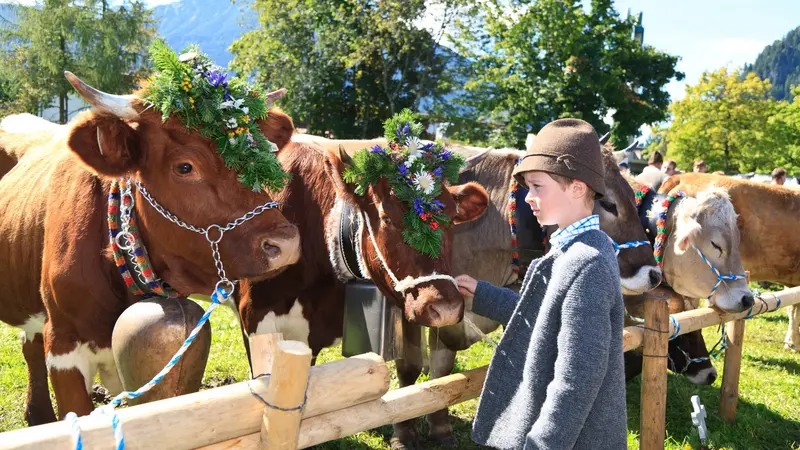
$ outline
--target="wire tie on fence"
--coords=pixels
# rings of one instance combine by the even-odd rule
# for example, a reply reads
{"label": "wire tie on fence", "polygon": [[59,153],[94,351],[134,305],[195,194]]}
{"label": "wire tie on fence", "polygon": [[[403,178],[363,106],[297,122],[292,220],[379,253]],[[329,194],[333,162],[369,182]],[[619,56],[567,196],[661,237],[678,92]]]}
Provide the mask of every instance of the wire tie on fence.
{"label": "wire tie on fence", "polygon": [[299,405],[295,407],[285,408],[274,405],[265,400],[262,396],[255,392],[250,383],[250,381],[263,377],[266,377],[272,375],[269,373],[260,374],[252,379],[247,381],[247,385],[249,390],[251,394],[264,404],[265,406],[276,410],[285,412],[300,411],[304,408],[307,402],[308,398],[307,396],[308,392],[308,384],[307,384],[303,402]]}

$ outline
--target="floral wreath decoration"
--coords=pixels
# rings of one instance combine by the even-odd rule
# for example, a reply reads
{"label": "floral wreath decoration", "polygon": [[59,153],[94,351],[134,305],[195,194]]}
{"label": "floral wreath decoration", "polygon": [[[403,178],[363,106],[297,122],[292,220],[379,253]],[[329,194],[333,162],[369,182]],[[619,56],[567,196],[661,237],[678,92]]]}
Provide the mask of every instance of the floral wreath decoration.
{"label": "floral wreath decoration", "polygon": [[154,71],[144,91],[143,99],[147,104],[160,112],[164,121],[174,114],[180,118],[187,129],[196,130],[216,143],[217,150],[227,167],[237,172],[240,183],[256,192],[266,189],[272,191],[277,191],[284,187],[290,178],[276,158],[277,146],[268,140],[260,130],[256,121],[267,117],[269,107],[272,99],[261,94],[243,78],[237,77],[230,78],[224,69],[214,64],[208,56],[200,52],[197,46],[190,46],[179,56],[162,40],[155,40],[150,48],[151,61]]}
{"label": "floral wreath decoration", "polygon": [[386,178],[395,195],[408,209],[405,214],[403,235],[405,242],[417,251],[434,259],[440,258],[444,228],[453,221],[444,213],[445,205],[437,199],[446,183],[456,183],[465,161],[463,157],[445,149],[439,142],[423,144],[419,138],[424,128],[422,124],[416,121],[416,115],[407,108],[384,122],[385,137],[390,144],[385,148],[378,144],[368,149],[361,150],[355,153],[350,164],[343,175],[345,181],[356,185],[355,194],[363,196],[369,187],[381,178]]}

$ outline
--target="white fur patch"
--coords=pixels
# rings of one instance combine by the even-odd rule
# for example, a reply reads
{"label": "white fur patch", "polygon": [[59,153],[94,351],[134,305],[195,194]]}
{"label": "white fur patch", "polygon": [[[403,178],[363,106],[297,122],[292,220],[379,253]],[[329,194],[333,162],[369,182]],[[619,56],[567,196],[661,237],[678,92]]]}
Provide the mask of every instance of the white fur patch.
{"label": "white fur patch", "polygon": [[651,289],[650,282],[650,272],[653,271],[662,272],[658,266],[642,266],[633,277],[621,278],[621,286],[624,294],[629,295],[635,295],[643,293]]}
{"label": "white fur patch", "polygon": [[276,315],[275,312],[269,312],[258,324],[255,333],[251,333],[250,336],[261,334],[275,333],[277,332],[282,333],[284,340],[293,340],[303,342],[308,344],[308,340],[310,331],[310,325],[303,315],[303,308],[299,301],[295,300],[294,304],[287,314],[283,315]]}
{"label": "white fur patch", "polygon": [[46,321],[46,313],[42,312],[31,316],[22,325],[18,327],[23,330],[26,341],[32,341],[36,334],[40,334],[43,332],[43,328]]}
{"label": "white fur patch", "polygon": [[717,373],[714,367],[709,368],[703,369],[699,373],[692,375],[686,377],[692,384],[699,385],[705,385],[709,384],[708,379],[709,375],[713,374],[716,380]]}
{"label": "white fur patch", "polygon": [[75,349],[65,354],[59,355],[54,355],[48,351],[46,359],[47,366],[50,371],[57,370],[65,370],[77,369],[83,377],[87,393],[91,393],[92,385],[99,368],[101,368],[101,379],[108,390],[117,393],[121,392],[122,386],[115,365],[112,352],[110,348],[99,348],[96,352],[91,349],[96,346],[89,343],[80,343],[76,343]]}

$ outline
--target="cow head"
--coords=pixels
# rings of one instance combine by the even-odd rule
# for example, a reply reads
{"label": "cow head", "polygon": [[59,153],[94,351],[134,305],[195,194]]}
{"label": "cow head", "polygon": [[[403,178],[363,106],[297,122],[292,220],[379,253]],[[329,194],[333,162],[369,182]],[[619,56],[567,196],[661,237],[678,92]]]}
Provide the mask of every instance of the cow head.
{"label": "cow head", "polygon": [[[373,281],[387,297],[392,299],[411,323],[436,327],[456,324],[462,319],[464,308],[463,298],[451,280],[435,279],[412,286],[399,292],[395,289],[396,283],[383,265],[382,258],[398,280],[414,279],[435,274],[451,275],[451,253],[452,231],[447,225],[442,243],[440,258],[435,259],[420,253],[404,241],[404,216],[408,207],[395,197],[386,179],[382,178],[370,186],[365,195],[355,195],[355,186],[344,181],[343,174],[350,160],[346,153],[326,150],[325,169],[335,188],[338,198],[354,205],[363,212],[368,223],[361,235],[360,246],[363,264]],[[445,205],[445,213],[457,224],[475,220],[483,214],[488,204],[488,195],[482,187],[475,182],[445,188],[437,199]]]}
{"label": "cow head", "polygon": [[[135,95],[119,96],[103,93],[87,85],[71,73],[66,73],[68,80],[93,108],[76,118],[70,128],[67,140],[69,148],[88,169],[102,178],[129,177],[138,179],[158,203],[186,223],[201,228],[214,224],[223,226],[271,200],[266,192],[257,193],[239,183],[237,173],[225,166],[212,141],[186,128],[175,116],[164,122],[160,113],[146,106]],[[140,229],[156,270],[170,285],[183,292],[208,292],[218,278],[208,243],[203,235],[180,227],[169,221],[147,203],[140,193],[136,195],[136,212]],[[268,210],[228,232],[219,243],[221,257],[229,279],[269,277],[299,259],[299,233],[295,226],[287,222],[278,209]]]}
{"label": "cow head", "polygon": [[[629,183],[619,170],[613,155],[610,151],[603,149],[603,157],[605,168],[605,179],[606,195],[600,199],[595,201],[594,213],[599,215],[601,228],[617,243],[637,241],[643,242],[648,241],[647,237],[639,219],[633,190]],[[661,272],[654,259],[652,247],[645,245],[621,250],[618,259],[622,289],[625,294],[633,295],[645,292],[656,287],[661,281]]]}
{"label": "cow head", "polygon": [[[710,295],[718,280],[717,275],[701,256],[696,249],[700,251],[717,270],[723,275],[744,273],[739,250],[740,236],[737,224],[737,216],[727,193],[720,188],[711,188],[700,193],[696,198],[684,197],[679,201],[667,223],[667,228],[672,231],[665,245],[663,264],[665,279],[677,293],[692,298],[704,298]],[[745,310],[753,305],[754,299],[745,279],[723,281],[709,301],[724,311],[737,312]]]}

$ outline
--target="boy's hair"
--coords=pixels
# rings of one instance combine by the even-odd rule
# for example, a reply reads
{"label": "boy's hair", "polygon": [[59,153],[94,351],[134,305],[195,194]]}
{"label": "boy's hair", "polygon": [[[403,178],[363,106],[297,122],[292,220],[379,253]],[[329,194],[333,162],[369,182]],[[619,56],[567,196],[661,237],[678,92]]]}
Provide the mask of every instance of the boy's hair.
{"label": "boy's hair", "polygon": [[677,169],[677,164],[675,160],[673,159],[669,159],[671,160],[667,160],[665,164],[667,167],[672,166]]}
{"label": "boy's hair", "polygon": [[777,168],[772,171],[771,176],[772,180],[776,180],[780,178],[786,177],[787,173],[785,169],[783,168]]}
{"label": "boy's hair", "polygon": [[649,165],[660,164],[658,163],[663,163],[663,158],[662,154],[658,151],[654,151],[650,156],[648,162]]}
{"label": "boy's hair", "polygon": [[[559,184],[562,190],[566,190],[567,187],[577,179],[555,174],[546,173]],[[598,197],[597,193],[587,184],[587,194],[584,199],[587,205],[592,204]]]}

